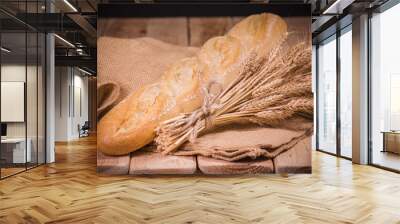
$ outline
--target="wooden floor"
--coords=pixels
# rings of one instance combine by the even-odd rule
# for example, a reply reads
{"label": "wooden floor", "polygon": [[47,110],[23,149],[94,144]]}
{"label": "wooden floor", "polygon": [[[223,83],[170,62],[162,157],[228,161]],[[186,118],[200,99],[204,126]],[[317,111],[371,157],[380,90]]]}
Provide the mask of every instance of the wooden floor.
{"label": "wooden floor", "polygon": [[12,167],[10,168],[6,167],[8,168],[1,168],[1,172],[2,178],[5,177],[21,172],[25,171],[25,167],[21,168],[16,168]]}
{"label": "wooden floor", "polygon": [[400,155],[398,154],[393,153],[389,152],[382,152],[379,150],[374,150],[373,157],[373,163],[378,165],[386,167],[397,170],[400,170]]}
{"label": "wooden floor", "polygon": [[224,177],[182,176],[167,177],[100,176],[96,174],[96,151],[94,138],[86,138],[85,140],[57,146],[57,163],[37,168],[0,181],[0,223],[178,223],[375,223],[400,223],[400,175],[368,166],[353,165],[348,161],[318,152],[313,152],[313,175],[292,175],[285,177],[276,175]]}

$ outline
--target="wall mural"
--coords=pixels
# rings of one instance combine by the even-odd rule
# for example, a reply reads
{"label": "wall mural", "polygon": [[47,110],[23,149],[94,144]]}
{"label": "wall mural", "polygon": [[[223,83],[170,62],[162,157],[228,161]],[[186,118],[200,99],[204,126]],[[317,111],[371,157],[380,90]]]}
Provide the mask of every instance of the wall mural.
{"label": "wall mural", "polygon": [[270,13],[260,13],[242,17],[188,17],[154,18],[100,18],[98,24],[98,136],[98,172],[108,174],[245,174],[271,173],[311,173],[311,137],[313,130],[313,97],[311,79],[311,48],[310,17],[283,17]]}

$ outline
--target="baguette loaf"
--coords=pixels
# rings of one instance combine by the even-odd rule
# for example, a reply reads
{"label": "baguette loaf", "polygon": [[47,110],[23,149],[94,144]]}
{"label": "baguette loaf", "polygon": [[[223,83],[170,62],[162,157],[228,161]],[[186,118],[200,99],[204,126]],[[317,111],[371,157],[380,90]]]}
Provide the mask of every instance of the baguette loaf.
{"label": "baguette loaf", "polygon": [[143,87],[129,95],[102,118],[98,125],[98,149],[108,155],[122,155],[136,150],[151,142],[155,136],[155,129],[161,122],[183,113],[191,112],[200,107],[203,101],[203,93],[202,88],[207,86],[211,83],[219,83],[223,89],[239,75],[241,66],[254,51],[258,57],[266,55],[286,38],[287,32],[287,26],[284,20],[276,15],[265,13],[249,16],[234,26],[226,35],[212,38],[205,43],[196,56],[183,59],[176,62],[167,70],[158,82]]}

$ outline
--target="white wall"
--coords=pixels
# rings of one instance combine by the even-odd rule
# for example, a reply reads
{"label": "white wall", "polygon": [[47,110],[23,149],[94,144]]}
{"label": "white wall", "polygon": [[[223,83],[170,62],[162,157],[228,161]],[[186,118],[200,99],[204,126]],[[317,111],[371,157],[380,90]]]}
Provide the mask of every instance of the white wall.
{"label": "white wall", "polygon": [[[18,81],[25,82],[25,65],[20,65],[14,64],[16,65],[2,65],[1,68],[1,81]],[[23,122],[18,122],[14,123],[7,123],[7,137],[25,137],[25,123]],[[2,108],[0,109],[4,110],[7,108]]]}
{"label": "white wall", "polygon": [[55,141],[67,141],[68,139],[69,126],[68,123],[69,112],[68,110],[69,106],[68,101],[69,100],[68,91],[70,81],[69,72],[69,68],[65,67],[56,67],[55,70]]}
{"label": "white wall", "polygon": [[[1,65],[1,81],[11,81],[26,82],[25,78],[26,72],[25,63],[24,65],[12,64]],[[11,122],[7,124],[7,137],[25,137],[25,122]],[[36,108],[36,89],[28,88],[27,97],[28,97],[27,102],[35,102],[35,104],[29,105],[27,106],[33,106]],[[29,74],[36,74],[36,67],[32,66],[28,66],[27,68],[29,83],[31,85],[36,85],[36,80],[30,79]],[[27,113],[28,122],[35,121],[36,124],[36,113]],[[0,108],[3,110],[7,110],[7,108]],[[28,128],[34,126],[32,125],[28,125]]]}
{"label": "white wall", "polygon": [[56,76],[55,107],[55,141],[68,141],[76,139],[79,137],[78,129],[78,125],[83,125],[85,121],[88,121],[88,78],[77,69],[69,67],[56,67]]}
{"label": "white wall", "polygon": [[79,75],[76,75],[76,71],[75,69],[74,81],[73,85],[74,89],[72,98],[74,99],[72,111],[72,115],[71,126],[72,127],[71,134],[73,138],[77,138],[79,136],[78,129],[78,124],[82,126],[86,120],[87,122],[88,120],[88,78],[83,76],[82,77],[80,72]]}

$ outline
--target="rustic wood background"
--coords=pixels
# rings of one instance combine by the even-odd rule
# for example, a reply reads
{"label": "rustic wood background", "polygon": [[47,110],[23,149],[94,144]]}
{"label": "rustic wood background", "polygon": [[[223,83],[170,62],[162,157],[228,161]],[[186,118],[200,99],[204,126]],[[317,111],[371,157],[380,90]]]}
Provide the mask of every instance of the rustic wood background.
{"label": "rustic wood background", "polygon": [[[273,160],[258,161],[250,162],[239,162],[231,163],[203,157],[190,157],[162,156],[158,154],[149,152],[148,153],[136,152],[129,155],[113,157],[105,155],[98,151],[97,160],[97,168],[99,173],[108,174],[190,174],[198,172],[209,174],[232,174],[255,173],[311,173],[311,137],[301,142],[292,149],[280,155]],[[237,17],[222,17],[200,18],[193,17],[189,18],[179,17],[181,18],[123,18],[99,19],[98,24],[98,37],[105,36],[125,38],[152,37],[170,43],[185,46],[193,46],[200,47],[211,37],[224,35],[231,27],[243,18]],[[301,41],[305,41],[311,44],[311,18],[305,17],[291,17],[285,19],[288,25],[289,36],[288,45]]]}
{"label": "rustic wood background", "polygon": [[[221,17],[199,18],[195,17],[187,18],[179,17],[181,18],[145,18],[141,19],[135,18],[123,18],[99,19],[98,24],[98,37],[105,36],[125,38],[151,37],[170,43],[185,46],[193,46],[200,47],[211,37],[224,35],[231,27],[242,19],[242,17]],[[307,41],[311,44],[311,18],[305,17],[289,17],[284,19],[288,25],[288,30],[290,34],[289,39],[289,43],[296,42],[300,40]]]}

